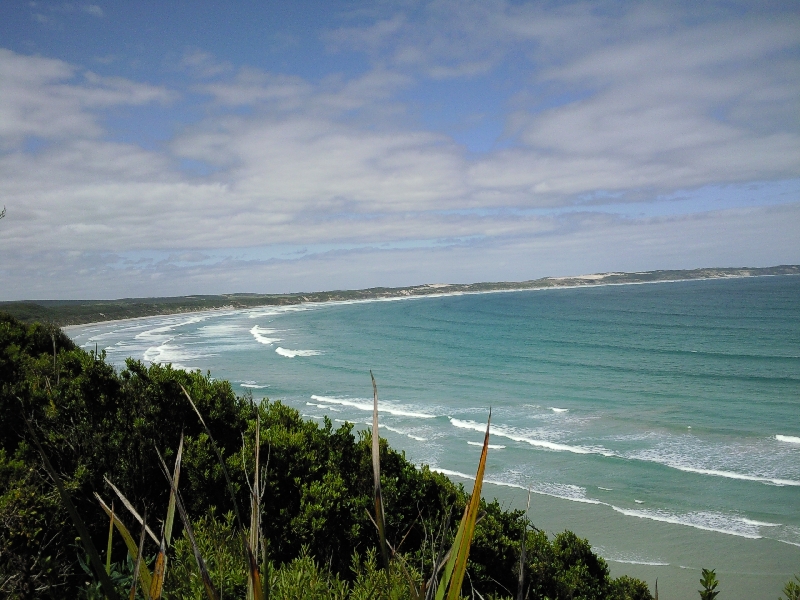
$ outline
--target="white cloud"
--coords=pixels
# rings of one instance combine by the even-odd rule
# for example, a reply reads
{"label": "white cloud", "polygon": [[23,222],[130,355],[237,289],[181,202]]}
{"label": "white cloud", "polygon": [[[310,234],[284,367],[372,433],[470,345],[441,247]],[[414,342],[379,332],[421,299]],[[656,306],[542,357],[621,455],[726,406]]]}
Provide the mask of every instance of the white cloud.
{"label": "white cloud", "polygon": [[[119,255],[97,251],[64,253],[44,250],[33,255],[12,248],[0,261],[0,277],[15,284],[12,298],[90,298],[142,296],[143,285],[149,295],[169,295],[239,291],[266,292],[306,291],[391,285],[409,285],[424,282],[468,282],[492,280],[513,280],[606,271],[628,271],[719,266],[768,266],[783,262],[800,263],[800,247],[797,243],[796,225],[800,220],[800,203],[786,206],[712,212],[695,215],[633,220],[587,214],[559,217],[540,232],[527,232],[458,245],[381,250],[379,245],[354,250],[322,253],[295,260],[242,260],[234,256],[208,264],[177,264],[203,258],[174,256],[161,260],[123,261]],[[24,266],[34,259],[39,268],[34,272]]]}
{"label": "white cloud", "polygon": [[85,72],[60,60],[22,55],[0,48],[0,79],[4,82],[0,89],[0,148],[18,145],[27,135],[50,139],[68,136],[92,137],[99,135],[103,129],[98,123],[100,116],[93,109],[122,105],[139,105],[152,102],[168,102],[175,99],[176,94],[163,88],[144,83],[138,83],[116,77],[102,77],[90,72]]}
{"label": "white cloud", "polygon": [[104,12],[102,8],[98,5],[92,4],[85,4],[80,6],[80,9],[84,12],[93,16],[100,18],[104,17]]}
{"label": "white cloud", "polygon": [[[12,283],[2,292],[6,297],[47,296],[127,295],[304,289],[484,279],[513,279],[593,271],[800,262],[800,209],[793,198],[782,207],[701,211],[669,217],[621,217],[602,205],[609,193],[615,202],[652,200],[675,191],[729,183],[800,178],[800,67],[798,18],[691,18],[679,9],[645,4],[611,10],[578,3],[555,8],[534,4],[432,2],[424,5],[416,16],[398,11],[365,27],[335,30],[326,37],[332,47],[366,52],[372,66],[357,77],[331,73],[314,79],[229,64],[198,48],[187,51],[179,67],[195,76],[187,89],[203,98],[147,83],[99,75],[63,61],[0,51],[0,179],[9,215],[0,222],[0,277]],[[506,143],[502,149],[472,155],[445,133],[424,125],[411,102],[426,102],[427,85],[446,86],[456,81],[477,96],[485,85],[506,85]],[[203,117],[177,129],[167,142],[147,149],[117,139],[104,117],[120,107],[171,104]],[[237,248],[277,245],[316,247],[310,256],[294,261],[238,258]],[[157,252],[159,260],[129,258],[142,252]],[[44,140],[42,147],[27,148],[31,139]],[[181,165],[197,165],[202,177]]]}

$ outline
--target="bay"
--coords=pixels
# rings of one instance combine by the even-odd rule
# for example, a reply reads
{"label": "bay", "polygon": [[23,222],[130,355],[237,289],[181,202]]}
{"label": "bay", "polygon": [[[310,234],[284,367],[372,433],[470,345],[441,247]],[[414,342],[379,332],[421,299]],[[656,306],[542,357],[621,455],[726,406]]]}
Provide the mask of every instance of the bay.
{"label": "bay", "polygon": [[81,347],[105,349],[109,362],[121,367],[127,357],[203,371],[230,381],[237,392],[283,401],[310,419],[354,422],[359,430],[368,425],[371,407],[370,368],[379,383],[382,435],[417,464],[426,463],[468,486],[475,470],[488,411],[492,408],[492,435],[485,495],[498,497],[507,507],[523,508],[528,487],[535,493],[530,515],[535,525],[551,533],[567,527],[588,538],[616,574],[627,573],[658,582],[661,599],[694,596],[701,567],[716,568],[726,598],[776,597],[793,572],[800,572],[800,277],[785,276],[459,295],[291,306],[164,316],[67,328],[67,332]]}

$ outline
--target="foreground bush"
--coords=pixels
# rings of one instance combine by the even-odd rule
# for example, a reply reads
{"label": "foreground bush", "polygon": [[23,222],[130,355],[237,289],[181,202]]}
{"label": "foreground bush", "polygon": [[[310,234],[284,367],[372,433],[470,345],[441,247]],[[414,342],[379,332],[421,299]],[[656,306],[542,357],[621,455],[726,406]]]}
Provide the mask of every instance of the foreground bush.
{"label": "foreground bush", "polygon": [[[241,537],[228,515],[233,508],[219,462],[204,430],[182,392],[182,385],[195,401],[220,448],[240,506],[249,506],[246,472],[251,472],[256,414],[261,422],[261,456],[269,458],[261,516],[269,559],[277,597],[293,597],[293,589],[328,597],[394,597],[408,588],[393,584],[400,575],[391,572],[384,586],[367,593],[365,586],[379,581],[374,565],[376,533],[367,513],[371,508],[373,485],[369,433],[354,434],[349,423],[335,430],[328,419],[322,426],[301,419],[298,412],[275,401],[255,406],[249,397],[236,396],[229,383],[205,375],[129,360],[120,374],[104,361],[104,353],[83,352],[58,330],[40,324],[26,325],[0,314],[0,595],[12,598],[59,598],[91,595],[98,588],[81,565],[82,551],[75,543],[76,533],[26,431],[23,414],[34,424],[35,433],[90,530],[95,547],[105,548],[109,520],[92,495],[97,492],[109,502],[113,496],[103,478],[111,480],[157,531],[170,493],[156,459],[156,447],[170,462],[183,432],[185,440],[180,488],[188,513],[197,526],[198,543],[205,545],[215,587],[222,588],[225,597],[244,597]],[[450,539],[468,499],[464,489],[425,467],[418,469],[380,440],[381,477],[388,540],[404,557],[414,578],[432,572],[433,537],[450,514]],[[651,598],[645,584],[628,578],[610,579],[606,562],[592,552],[588,543],[567,531],[551,539],[536,529],[526,533],[528,598]],[[496,502],[481,502],[483,517],[476,530],[464,592],[473,588],[486,598],[515,595],[523,519],[522,511],[503,511]],[[171,551],[165,598],[197,597],[196,580],[186,540],[179,535]],[[117,535],[111,553],[120,585],[126,581],[127,550]],[[117,512],[133,531],[139,530],[127,513]],[[144,555],[154,555],[157,549],[148,541]]]}

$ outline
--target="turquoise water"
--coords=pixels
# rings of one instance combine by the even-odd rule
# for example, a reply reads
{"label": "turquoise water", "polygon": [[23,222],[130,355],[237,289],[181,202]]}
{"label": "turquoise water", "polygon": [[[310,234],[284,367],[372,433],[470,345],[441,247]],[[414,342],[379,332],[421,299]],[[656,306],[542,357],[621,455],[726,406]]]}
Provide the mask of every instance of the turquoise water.
{"label": "turquoise water", "polygon": [[421,299],[323,304],[159,317],[71,328],[67,331],[81,346],[106,348],[109,361],[121,366],[127,356],[211,372],[214,377],[229,379],[239,392],[283,400],[309,418],[368,424],[371,408],[370,368],[378,379],[383,435],[414,462],[429,464],[468,486],[475,470],[488,411],[493,411],[486,494],[499,496],[507,506],[521,507],[528,487],[535,493],[531,516],[537,525],[551,532],[568,527],[589,538],[615,571],[659,580],[661,598],[678,598],[694,589],[700,566],[715,567],[737,585],[725,597],[775,597],[792,572],[800,572],[800,277],[789,276],[430,297]]}

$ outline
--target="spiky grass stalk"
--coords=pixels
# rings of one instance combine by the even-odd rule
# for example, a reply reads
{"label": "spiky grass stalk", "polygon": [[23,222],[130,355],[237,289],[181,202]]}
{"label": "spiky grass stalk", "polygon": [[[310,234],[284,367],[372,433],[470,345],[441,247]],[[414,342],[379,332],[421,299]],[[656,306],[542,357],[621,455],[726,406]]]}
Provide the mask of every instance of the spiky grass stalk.
{"label": "spiky grass stalk", "polygon": [[237,503],[234,489],[225,462],[209,428],[206,424],[200,412],[184,387],[181,384],[181,388],[198,417],[206,432],[217,457],[224,474],[229,492],[234,508],[237,524],[241,532],[247,554],[248,566],[250,577],[260,580],[258,573],[257,563],[248,536],[245,531]]}
{"label": "spiky grass stalk", "polygon": [[[166,518],[163,527],[159,549],[154,566],[152,582],[150,588],[150,596],[152,600],[160,600],[162,594],[164,581],[166,573],[167,561],[166,549],[169,548],[174,520],[174,516],[176,503],[176,495],[171,487]],[[172,479],[177,489],[180,473],[184,439],[183,432],[181,436],[174,466]]]}
{"label": "spiky grass stalk", "polygon": [[258,566],[258,550],[261,527],[260,526],[260,483],[259,479],[260,461],[260,414],[256,413],[255,447],[254,449],[255,469],[252,486],[250,486],[251,502],[251,507],[249,539],[249,544],[254,550],[249,557],[247,600],[262,600],[263,588]]}
{"label": "spiky grass stalk", "polygon": [[156,447],[157,454],[161,463],[162,469],[169,483],[171,490],[175,495],[176,505],[180,517],[184,525],[185,530],[194,554],[196,562],[200,571],[204,587],[209,600],[219,600],[210,578],[205,562],[201,556],[191,523],[185,510],[173,478],[170,475],[163,458]]}
{"label": "spiky grass stalk", "polygon": [[438,588],[438,575],[448,559],[450,554],[449,550],[445,551],[445,541],[447,532],[450,528],[451,514],[452,508],[449,508],[447,514],[442,522],[439,535],[432,541],[433,561],[433,568],[431,576],[426,587],[425,600],[431,600],[435,594]]}
{"label": "spiky grass stalk", "polygon": [[113,536],[114,524],[114,505],[112,501],[111,511],[111,515],[109,525],[109,529],[107,546],[106,565],[106,573],[110,576],[111,566],[111,557]]}
{"label": "spiky grass stalk", "polygon": [[520,556],[518,580],[518,587],[516,600],[523,600],[525,577],[526,553],[526,547],[528,527],[528,512],[530,507],[531,491],[529,487],[528,493],[526,509],[523,521],[523,528],[520,547]]}
{"label": "spiky grass stalk", "polygon": [[[146,529],[146,520],[144,520],[141,530],[134,568],[133,579],[129,595],[129,600],[135,600],[139,576],[141,568],[144,564],[142,556]],[[146,600],[150,600],[147,593],[148,587],[143,586],[143,590]],[[145,518],[146,516],[146,510],[145,512]]]}
{"label": "spiky grass stalk", "polygon": [[[139,554],[138,546],[129,530],[119,518],[108,506],[95,491],[95,497],[106,514],[113,519],[114,524],[124,541],[132,560],[138,560]],[[143,589],[149,590],[152,583],[152,577],[146,564],[143,563],[141,568],[138,571],[138,578],[140,581]],[[142,530],[146,532],[146,523],[142,522]]]}
{"label": "spiky grass stalk", "polygon": [[389,556],[386,535],[385,519],[380,479],[380,446],[378,428],[378,394],[376,382],[371,370],[370,374],[372,382],[374,399],[373,406],[372,433],[372,459],[374,479],[374,494],[375,516],[375,523],[378,529],[379,539],[379,544],[382,560],[382,567],[388,574],[389,568]]}
{"label": "spiky grass stalk", "polygon": [[78,531],[81,542],[89,558],[96,575],[107,598],[112,599],[117,598],[117,594],[109,576],[106,572],[97,550],[93,543],[89,532],[65,488],[60,478],[47,457],[29,420],[23,409],[22,415],[32,439],[43,461],[44,467],[56,486],[62,501]]}
{"label": "spiky grass stalk", "polygon": [[166,547],[164,538],[162,537],[161,544],[153,568],[153,572],[151,584],[149,590],[149,595],[152,600],[160,600],[163,589],[164,580],[166,573]]}
{"label": "spiky grass stalk", "polygon": [[481,497],[481,491],[488,449],[491,415],[490,409],[486,432],[472,494],[463,516],[440,584],[436,594],[436,600],[442,600],[447,589],[447,600],[456,600],[460,597],[460,593],[468,561],[471,544],[475,529]]}
{"label": "spiky grass stalk", "polygon": [[[176,502],[175,494],[171,488],[166,519],[164,529],[164,537],[167,548],[170,546],[173,526]],[[173,474],[173,480],[175,484],[175,488],[178,489],[180,474],[184,441],[184,436],[182,431],[176,458]]]}
{"label": "spiky grass stalk", "polygon": [[113,483],[109,480],[107,476],[104,476],[104,481],[108,484],[131,514],[140,525],[144,527],[146,532],[156,544],[159,544],[159,539],[145,522],[141,515],[136,510],[132,504]]}

